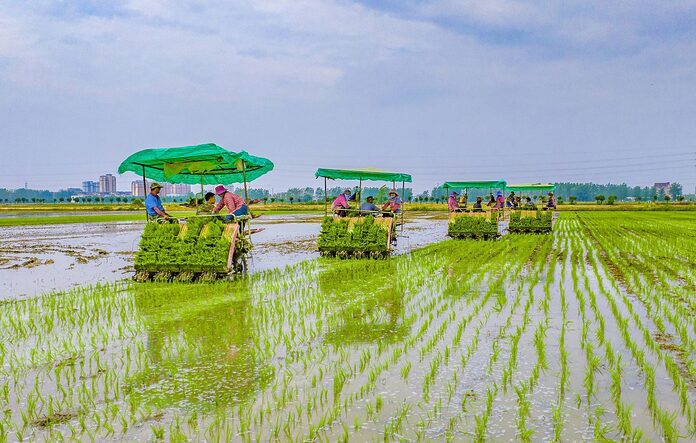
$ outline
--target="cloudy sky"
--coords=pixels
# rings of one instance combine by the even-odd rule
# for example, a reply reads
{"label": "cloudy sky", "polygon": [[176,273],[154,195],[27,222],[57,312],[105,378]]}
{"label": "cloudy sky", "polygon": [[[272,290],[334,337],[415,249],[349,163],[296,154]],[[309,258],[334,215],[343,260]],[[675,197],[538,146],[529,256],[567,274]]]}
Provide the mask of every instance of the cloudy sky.
{"label": "cloudy sky", "polygon": [[[624,182],[640,186],[659,181],[680,181],[690,193],[696,185],[696,1],[622,1],[586,0],[560,2],[499,0],[443,1],[403,0],[368,1],[296,0],[281,1],[45,0],[3,0],[0,6],[0,187],[60,188],[115,171],[123,158],[138,149],[214,142],[232,150],[242,149],[274,160],[277,168],[254,185],[284,189],[291,186],[320,185],[312,176],[316,167],[375,167],[412,173],[416,189],[427,189],[445,180],[504,178],[509,182],[564,181]],[[119,188],[127,190],[134,175],[119,177]]]}

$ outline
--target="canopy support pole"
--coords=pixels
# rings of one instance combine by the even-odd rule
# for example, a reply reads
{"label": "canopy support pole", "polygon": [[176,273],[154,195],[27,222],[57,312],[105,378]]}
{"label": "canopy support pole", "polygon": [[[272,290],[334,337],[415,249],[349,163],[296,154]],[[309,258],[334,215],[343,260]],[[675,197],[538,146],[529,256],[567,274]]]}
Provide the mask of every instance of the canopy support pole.
{"label": "canopy support pole", "polygon": [[[205,205],[204,196],[204,189],[203,176],[201,176],[201,199]],[[194,195],[196,204],[196,212],[198,215],[198,200],[197,196]]]}
{"label": "canopy support pole", "polygon": [[[145,166],[146,165],[142,165],[143,186],[143,192],[144,200],[146,200],[147,196],[146,185]],[[149,218],[147,212],[147,207],[148,206],[144,205],[145,207],[146,221],[149,221]]]}
{"label": "canopy support pole", "polygon": [[357,196],[356,195],[357,207],[358,211],[357,214],[360,215],[360,212],[359,212],[361,204],[361,200],[362,184],[362,180],[360,177],[359,182],[359,188]]}
{"label": "canopy support pole", "polygon": [[404,227],[405,203],[405,181],[402,181],[401,206],[402,204],[401,217],[401,233],[403,234]]}
{"label": "canopy support pole", "polygon": [[328,214],[328,204],[327,185],[327,179],[328,178],[324,177],[324,206],[325,214],[323,215],[327,216]]}
{"label": "canopy support pole", "polygon": [[[249,202],[247,184],[245,165],[244,160],[241,160],[242,172],[243,176],[244,198],[247,208],[249,216],[249,220],[247,220],[246,226],[249,232],[251,232],[251,212],[249,208],[250,203]],[[251,235],[249,235],[249,243],[252,244]]]}

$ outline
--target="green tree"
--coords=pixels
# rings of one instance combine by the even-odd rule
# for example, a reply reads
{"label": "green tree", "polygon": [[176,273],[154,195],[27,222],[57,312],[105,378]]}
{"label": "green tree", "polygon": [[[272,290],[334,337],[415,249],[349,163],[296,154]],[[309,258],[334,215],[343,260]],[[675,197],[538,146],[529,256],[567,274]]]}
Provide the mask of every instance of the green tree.
{"label": "green tree", "polygon": [[595,201],[596,199],[597,204],[602,204],[606,199],[605,195],[599,194],[595,196]]}
{"label": "green tree", "polygon": [[617,198],[615,195],[610,195],[607,199],[607,203],[608,205],[612,205],[616,202]]}
{"label": "green tree", "polygon": [[670,194],[672,198],[677,199],[677,197],[683,194],[683,192],[682,185],[676,182],[671,184],[669,194]]}
{"label": "green tree", "polygon": [[670,195],[669,194],[665,194],[663,197],[663,199],[665,202],[669,202],[671,199]]}
{"label": "green tree", "polygon": [[635,197],[635,200],[639,202],[643,201],[642,200],[642,196],[639,195]]}
{"label": "green tree", "polygon": [[570,196],[569,197],[569,201],[571,205],[575,205],[577,200],[577,197],[572,195]]}
{"label": "green tree", "polygon": [[291,195],[290,197],[289,195],[289,199],[291,205],[292,204],[294,200],[295,197]]}
{"label": "green tree", "polygon": [[683,195],[679,195],[678,194],[677,199],[679,202],[683,202],[685,200],[685,196]]}

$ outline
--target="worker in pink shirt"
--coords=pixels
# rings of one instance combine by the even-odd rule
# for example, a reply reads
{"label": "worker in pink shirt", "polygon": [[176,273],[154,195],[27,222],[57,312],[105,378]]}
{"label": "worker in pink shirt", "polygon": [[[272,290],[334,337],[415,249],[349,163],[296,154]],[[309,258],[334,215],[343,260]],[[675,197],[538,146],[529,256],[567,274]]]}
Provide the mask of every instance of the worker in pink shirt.
{"label": "worker in pink shirt", "polygon": [[458,200],[457,199],[458,193],[454,191],[450,194],[450,195],[448,199],[448,208],[449,212],[461,212],[463,211],[459,206]]}
{"label": "worker in pink shirt", "polygon": [[221,199],[215,206],[212,211],[213,214],[217,214],[223,207],[227,207],[228,213],[226,220],[230,221],[237,217],[249,215],[249,210],[247,205],[242,197],[229,191],[223,185],[219,185],[215,188],[215,192]]}
{"label": "worker in pink shirt", "polygon": [[345,189],[344,192],[334,199],[331,207],[332,211],[338,215],[339,217],[343,217],[347,216],[347,210],[351,208],[348,202],[351,196],[351,189]]}

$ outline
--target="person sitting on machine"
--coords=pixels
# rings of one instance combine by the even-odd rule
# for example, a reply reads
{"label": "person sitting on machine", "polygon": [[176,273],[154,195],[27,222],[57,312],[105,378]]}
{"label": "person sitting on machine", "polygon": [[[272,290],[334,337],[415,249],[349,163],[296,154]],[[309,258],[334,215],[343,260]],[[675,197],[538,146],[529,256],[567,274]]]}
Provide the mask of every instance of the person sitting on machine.
{"label": "person sitting on machine", "polygon": [[468,196],[467,192],[464,192],[459,199],[458,204],[459,204],[459,208],[463,210],[466,210],[468,202]]}
{"label": "person sitting on machine", "polygon": [[374,215],[380,211],[378,207],[374,203],[374,196],[368,196],[365,202],[362,203],[360,207],[360,215],[363,216],[370,215]]}
{"label": "person sitting on machine", "polygon": [[335,199],[332,204],[331,209],[337,216],[342,217],[346,217],[347,215],[348,209],[350,209],[349,199],[351,198],[351,190],[347,188],[347,189]]}
{"label": "person sitting on machine", "polygon": [[204,215],[211,214],[216,204],[215,194],[213,192],[209,192],[205,194],[204,201],[198,205],[197,215]]}
{"label": "person sitting on machine", "polygon": [[495,198],[491,193],[489,196],[489,200],[487,204],[487,205],[489,208],[493,208],[496,204],[496,202]]}
{"label": "person sitting on machine", "polygon": [[215,193],[222,199],[213,207],[211,214],[217,214],[223,207],[227,207],[228,214],[225,218],[226,221],[231,221],[238,217],[249,215],[249,208],[242,197],[229,191],[222,185],[218,185],[215,189]]}
{"label": "person sitting on machine", "polygon": [[[496,198],[491,200],[491,202],[489,202],[489,206],[493,207],[493,211],[497,211],[503,209],[505,205],[505,199],[502,192],[498,191],[496,195]],[[491,204],[492,201],[492,206]]]}
{"label": "person sitting on machine", "polygon": [[397,214],[401,212],[402,201],[399,196],[398,192],[393,188],[388,194],[388,201],[382,206],[383,216],[386,217],[393,217]]}
{"label": "person sitting on machine", "polygon": [[455,212],[463,212],[463,209],[459,207],[459,204],[457,199],[458,193],[454,191],[453,190],[448,199],[448,210],[450,213]]}
{"label": "person sitting on machine", "polygon": [[531,197],[528,196],[526,197],[525,208],[530,208],[534,209],[535,207],[535,205],[532,200]]}
{"label": "person sitting on machine", "polygon": [[150,187],[151,191],[147,196],[145,200],[146,211],[148,216],[148,220],[152,221],[173,223],[175,221],[165,210],[162,204],[161,198],[158,196],[162,187],[159,183],[153,182]]}
{"label": "person sitting on machine", "polygon": [[512,209],[517,209],[515,194],[513,190],[508,196],[505,204],[507,208]]}
{"label": "person sitting on machine", "polygon": [[545,208],[543,209],[557,209],[556,200],[553,192],[549,192],[548,195],[548,201]]}
{"label": "person sitting on machine", "polygon": [[476,202],[473,205],[473,212],[484,212],[482,205],[482,199],[480,196],[476,198]]}

